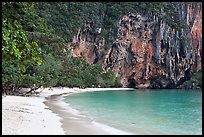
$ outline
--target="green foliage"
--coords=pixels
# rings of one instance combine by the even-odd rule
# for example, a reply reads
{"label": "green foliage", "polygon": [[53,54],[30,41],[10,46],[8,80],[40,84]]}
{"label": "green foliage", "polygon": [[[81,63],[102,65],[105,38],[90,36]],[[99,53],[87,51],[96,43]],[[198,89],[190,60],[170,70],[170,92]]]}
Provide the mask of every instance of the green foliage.
{"label": "green foliage", "polygon": [[35,3],[33,2],[4,2],[4,4],[2,6],[2,17],[5,18],[6,18],[11,22],[15,20],[16,20],[22,25],[23,29],[23,30],[30,31],[36,31],[44,33],[47,32],[45,33],[51,32],[50,28],[48,27],[45,19],[40,17],[36,12],[36,11],[32,9],[35,7]]}
{"label": "green foliage", "polygon": [[101,74],[102,82],[100,83],[102,87],[112,87],[116,86],[117,82],[117,80],[115,76],[115,75],[112,70],[109,70],[105,73],[103,73]]}
{"label": "green foliage", "polygon": [[[73,36],[77,34],[78,29],[82,26],[84,21],[93,21],[96,26],[102,28],[102,36],[105,37],[106,42],[105,49],[109,49],[113,42],[116,38],[118,33],[118,23],[122,16],[130,12],[135,13],[152,15],[157,15],[167,23],[168,25],[180,30],[188,26],[178,21],[178,12],[175,7],[176,3],[160,2],[156,2],[152,3],[148,2],[127,2],[123,3],[119,2],[106,2],[108,3],[96,2],[91,3],[87,2],[57,2],[53,3],[43,2],[2,2],[2,60],[2,75],[3,85],[15,84],[16,86],[29,87],[34,84],[48,86],[58,86],[83,87],[81,88],[90,87],[112,87],[116,85],[117,81],[114,74],[110,69],[107,73],[102,73],[101,66],[86,63],[83,58],[73,58],[68,51],[64,52],[64,49],[68,50],[67,43],[72,41]],[[201,84],[197,81],[197,75],[191,79],[195,83]]]}
{"label": "green foliage", "polygon": [[41,77],[43,81],[45,86],[56,86],[57,82],[59,78],[59,76],[62,71],[62,66],[61,61],[54,57],[52,54],[49,54],[44,56],[44,59],[42,64],[34,67],[35,73],[36,76]]}
{"label": "green foliage", "polygon": [[20,85],[22,87],[27,88],[31,87],[35,84],[37,86],[44,85],[44,82],[42,76],[37,75],[34,73],[35,74],[30,74],[24,75],[24,77]]}
{"label": "green foliage", "polygon": [[78,87],[82,87],[82,88],[95,86],[97,85],[96,80],[97,76],[100,74],[100,70],[99,66],[93,64],[89,64],[84,61],[84,59],[80,58],[75,58],[68,55],[65,58],[64,56],[63,70],[62,74],[60,77],[59,82],[58,84],[62,86]]}
{"label": "green foliage", "polygon": [[185,88],[193,88],[191,87],[196,88],[198,88],[196,87],[202,88],[202,70],[199,71],[193,74],[191,78],[190,79],[190,80],[184,82],[184,84],[183,84]]}
{"label": "green foliage", "polygon": [[21,71],[25,71],[26,67],[25,64],[28,63],[34,63],[41,64],[42,60],[37,56],[41,53],[41,49],[39,48],[37,43],[35,42],[30,43],[27,39],[26,35],[25,34],[22,29],[21,25],[15,20],[13,24],[12,24],[5,19],[3,19],[2,30],[2,46],[3,60],[8,61],[12,61],[14,60],[19,62],[19,64],[18,64],[21,70]]}
{"label": "green foliage", "polygon": [[17,84],[18,86],[19,82],[23,79],[21,79],[22,75],[20,70],[18,66],[18,63],[14,61],[12,62],[4,61],[3,59],[2,64],[2,85],[4,86],[12,84]]}
{"label": "green foliage", "polygon": [[11,7],[16,6],[15,8],[10,10],[11,14],[12,12],[16,7],[17,12],[21,10],[20,6],[25,6],[23,2],[22,5],[15,4],[17,3],[13,2],[5,3],[7,2],[3,3],[2,7],[5,11],[3,13],[2,26],[2,66],[3,64],[2,72],[3,70],[2,77],[2,82],[4,87],[14,84],[16,86],[21,86],[22,83],[21,83],[24,79],[26,74],[25,73],[29,67],[35,64],[41,64],[42,62],[41,58],[39,57],[41,53],[41,49],[39,48],[37,43],[33,41],[31,42],[28,40],[26,35],[20,22],[20,20],[17,20],[16,16],[12,16],[15,15],[15,12],[11,15],[6,12],[7,10],[9,13],[8,9],[6,8],[13,8]]}
{"label": "green foliage", "polygon": [[[178,20],[178,12],[176,8],[176,3],[166,2],[108,2],[104,3],[100,2],[63,2],[53,3],[41,2],[37,2],[34,6],[35,12],[41,20],[44,20],[44,24],[47,23],[47,28],[51,28],[48,30],[52,30],[52,32],[62,38],[67,42],[71,42],[73,37],[77,32],[82,25],[85,20],[92,21],[99,27],[102,27],[102,34],[104,38],[105,36],[106,42],[105,48],[108,49],[117,36],[118,32],[117,28],[118,28],[117,24],[122,17],[129,12],[149,15],[153,17],[153,15],[159,15],[161,19],[163,19],[168,25],[178,29],[182,28],[184,24],[180,24]],[[43,24],[42,22],[38,24]]]}

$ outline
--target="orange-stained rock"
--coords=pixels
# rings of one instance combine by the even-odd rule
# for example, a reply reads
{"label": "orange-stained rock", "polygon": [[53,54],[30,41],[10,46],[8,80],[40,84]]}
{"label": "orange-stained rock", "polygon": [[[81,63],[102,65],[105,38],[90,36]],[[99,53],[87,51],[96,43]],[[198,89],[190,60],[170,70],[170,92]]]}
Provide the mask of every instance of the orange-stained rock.
{"label": "orange-stained rock", "polygon": [[[192,73],[197,71],[201,69],[202,30],[202,5],[197,4],[197,11],[190,6],[189,5],[190,10],[188,10],[188,19],[186,23],[189,24],[190,21],[194,22],[190,29],[190,34],[183,34],[179,36],[179,32],[173,28],[164,23],[159,22],[162,20],[156,20],[155,21],[153,17],[152,20],[146,21],[148,15],[130,14],[126,15],[120,20],[119,25],[120,34],[108,52],[103,66],[105,70],[112,69],[116,74],[119,80],[123,87],[150,88],[174,88],[178,86],[186,80]],[[190,37],[190,40],[185,43],[180,40],[179,37]],[[195,20],[190,20],[190,18],[192,19],[191,15],[196,15]],[[188,31],[186,28],[184,31]],[[191,5],[194,3],[189,3]]]}
{"label": "orange-stained rock", "polygon": [[192,74],[203,68],[201,63],[202,55],[201,53],[202,49],[202,3],[196,3],[190,2],[188,3],[173,3],[177,6],[178,14],[180,11],[183,15],[177,15],[178,21],[184,21],[180,24],[188,24],[182,29],[178,29],[171,27],[168,23],[164,21],[157,15],[151,14],[145,15],[129,13],[129,14],[123,16],[119,23],[119,32],[117,37],[108,51],[104,51],[105,42],[106,40],[99,35],[102,28],[95,28],[93,22],[85,22],[82,28],[79,29],[77,36],[74,37],[73,41],[70,45],[73,57],[77,57],[81,56],[85,58],[88,63],[97,63],[102,64],[104,71],[111,69],[114,71],[120,83],[124,87],[147,88],[175,88],[182,84],[185,80],[189,79]]}
{"label": "orange-stained rock", "polygon": [[104,50],[105,40],[104,38],[100,36],[101,34],[101,28],[96,28],[92,22],[85,21],[83,25],[78,31],[77,36],[74,37],[72,43],[67,46],[70,47],[71,51],[73,57],[84,57],[88,63],[94,64],[97,63],[102,63],[103,57],[104,56],[102,50]]}

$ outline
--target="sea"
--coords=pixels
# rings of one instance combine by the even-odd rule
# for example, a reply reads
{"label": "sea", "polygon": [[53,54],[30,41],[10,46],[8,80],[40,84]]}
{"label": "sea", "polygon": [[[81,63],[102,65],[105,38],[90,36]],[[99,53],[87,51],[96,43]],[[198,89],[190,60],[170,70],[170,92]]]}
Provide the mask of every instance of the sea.
{"label": "sea", "polygon": [[63,101],[69,104],[71,107],[82,115],[90,119],[96,123],[110,127],[133,134],[138,135],[202,135],[202,90],[196,89],[190,89],[186,90],[182,89],[144,89],[142,90],[138,89],[133,90],[115,90],[87,92],[84,93],[72,94],[63,97]]}

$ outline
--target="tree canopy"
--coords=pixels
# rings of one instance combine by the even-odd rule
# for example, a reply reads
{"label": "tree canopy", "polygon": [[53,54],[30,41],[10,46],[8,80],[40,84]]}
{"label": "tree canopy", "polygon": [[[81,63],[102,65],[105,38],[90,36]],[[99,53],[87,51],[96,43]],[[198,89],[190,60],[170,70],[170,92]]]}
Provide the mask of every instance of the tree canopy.
{"label": "tree canopy", "polygon": [[[30,87],[34,84],[46,86],[67,86],[74,87],[72,86],[85,87],[109,87],[117,85],[117,79],[111,70],[105,73],[102,71],[101,66],[86,63],[83,58],[71,58],[70,51],[64,52],[65,45],[72,40],[73,36],[77,34],[78,29],[82,26],[84,21],[92,21],[99,27],[103,28],[101,33],[106,40],[105,49],[109,49],[109,48],[117,36],[118,32],[118,23],[122,16],[130,12],[144,14],[157,15],[161,15],[161,18],[169,25],[176,28],[187,27],[180,22],[179,21],[177,15],[178,10],[175,7],[173,2],[119,2],[70,2],[3,2],[2,5],[2,81],[4,90],[8,90],[10,86],[17,88],[22,87]],[[166,14],[161,14],[164,9]]]}
{"label": "tree canopy", "polygon": [[[87,87],[95,87],[99,86],[108,87],[116,83],[114,73],[107,73],[108,77],[115,80],[108,82],[101,83],[96,79],[100,79],[102,71],[101,67],[97,65],[92,65],[85,62],[83,58],[73,58],[70,54],[70,52],[64,52],[65,45],[71,39],[85,19],[89,19],[98,18],[95,13],[97,11],[92,11],[93,6],[99,6],[100,4],[94,3],[90,5],[87,3],[46,3],[38,2],[40,3],[28,2],[3,2],[2,5],[2,67],[2,78],[3,90],[8,94],[13,94],[14,91],[18,91],[22,87],[31,87],[34,85],[42,85],[46,87],[51,86],[66,86],[73,87],[75,86],[84,88]],[[87,17],[84,12],[89,13]],[[80,13],[81,16],[76,16]],[[105,81],[106,77],[103,78]]]}

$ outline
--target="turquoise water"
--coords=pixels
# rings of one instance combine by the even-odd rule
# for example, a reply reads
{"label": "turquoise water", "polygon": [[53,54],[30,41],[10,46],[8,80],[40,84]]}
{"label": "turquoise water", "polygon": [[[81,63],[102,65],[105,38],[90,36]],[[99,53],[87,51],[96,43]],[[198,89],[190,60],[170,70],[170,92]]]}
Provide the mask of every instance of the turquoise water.
{"label": "turquoise water", "polygon": [[80,111],[84,115],[97,122],[102,123],[115,128],[128,132],[135,134],[186,134],[184,135],[193,134],[202,134],[202,90],[136,90],[134,91],[101,91],[91,92],[76,94],[72,94],[65,97],[64,101],[70,104],[71,107]]}

